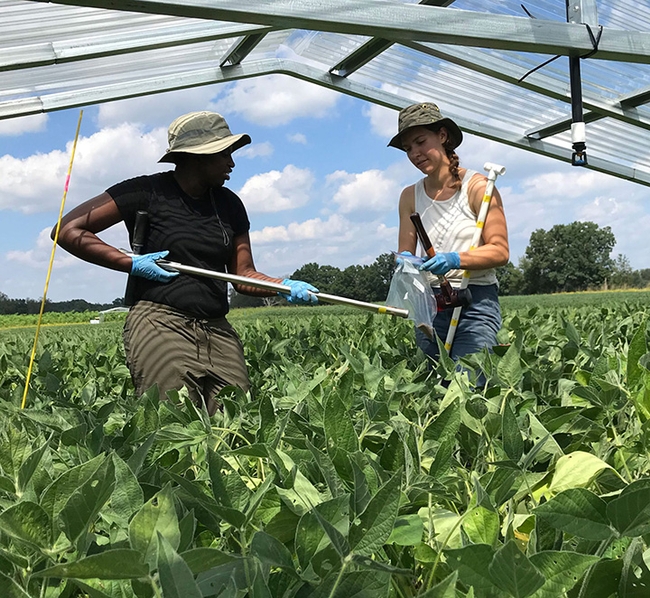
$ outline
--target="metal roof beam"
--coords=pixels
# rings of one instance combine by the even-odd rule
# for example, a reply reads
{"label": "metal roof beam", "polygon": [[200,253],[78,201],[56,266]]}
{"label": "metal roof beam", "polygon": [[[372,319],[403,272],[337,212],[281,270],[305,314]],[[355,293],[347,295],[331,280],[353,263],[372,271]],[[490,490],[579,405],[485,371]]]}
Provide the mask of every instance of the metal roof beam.
{"label": "metal roof beam", "polygon": [[[287,60],[270,59],[244,63],[226,68],[210,68],[171,74],[164,77],[140,78],[130,82],[96,87],[84,90],[55,93],[5,102],[0,102],[0,119],[53,111],[167,91],[237,80],[276,73],[290,75],[352,96],[397,110],[411,103],[409,99],[324,72],[298,62]],[[542,141],[520,136],[511,132],[451,114],[460,127],[467,132],[502,143],[565,161],[571,161],[571,149]],[[642,184],[650,187],[650,172],[642,171],[590,155],[588,168]]]}
{"label": "metal roof beam", "polygon": [[598,17],[596,0],[566,0],[567,10],[567,21],[571,23],[582,23],[590,25],[592,27],[598,26]]}
{"label": "metal roof beam", "polygon": [[143,36],[140,31],[115,33],[108,33],[87,38],[77,38],[73,40],[15,46],[10,48],[0,49],[0,72],[55,64],[128,53],[216,40],[251,34],[264,35],[273,29],[257,25],[224,23],[217,27],[211,23],[187,24],[177,23],[166,31],[154,35],[148,34]]}
{"label": "metal roof beam", "polygon": [[[524,73],[514,67],[508,62],[496,56],[490,56],[483,52],[467,48],[457,48],[450,46],[442,46],[414,42],[403,44],[407,47],[497,79],[570,104],[570,96],[568,90],[568,84],[564,85],[551,77],[539,72],[534,73],[523,81],[518,80]],[[615,102],[603,100],[588,93],[583,94],[583,104],[586,109],[597,114],[584,113],[585,122],[592,122],[602,117],[610,117],[645,129],[650,130],[650,118],[640,114],[635,109],[628,109],[632,104],[633,98],[639,98],[639,104],[644,102],[642,93],[635,94],[628,99],[622,98]],[[650,100],[650,88],[643,92],[646,98]]]}
{"label": "metal roof beam", "polygon": [[[257,24],[285,29],[293,28],[386,38],[395,41],[424,41],[558,55],[582,55],[593,51],[593,45],[586,26],[546,20],[418,5],[392,1],[362,3],[352,0],[263,0],[247,3],[238,0],[124,0],[118,3],[113,0],[54,0],[54,3],[89,7]],[[606,29],[601,38],[598,50],[591,58],[629,62],[650,63],[650,33],[643,32]]]}
{"label": "metal roof beam", "polygon": [[[395,42],[380,38],[373,38],[362,45],[332,68],[328,71],[336,76],[347,77],[377,56],[392,46]],[[432,6],[445,7],[450,5],[456,0],[421,0],[419,4]]]}
{"label": "metal roof beam", "polygon": [[241,63],[242,60],[251,53],[258,44],[263,40],[267,32],[247,36],[235,43],[223,58],[220,63],[220,67],[230,66]]}

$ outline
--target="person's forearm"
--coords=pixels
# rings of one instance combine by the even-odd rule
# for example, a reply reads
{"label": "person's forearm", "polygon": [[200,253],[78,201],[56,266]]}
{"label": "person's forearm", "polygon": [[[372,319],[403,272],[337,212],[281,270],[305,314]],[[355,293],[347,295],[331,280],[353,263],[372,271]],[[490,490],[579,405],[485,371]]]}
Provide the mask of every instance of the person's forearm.
{"label": "person's forearm", "polygon": [[507,264],[509,257],[509,248],[496,245],[488,244],[478,247],[471,251],[459,252],[461,263],[461,269],[474,270],[479,270],[499,267]]}
{"label": "person's forearm", "polygon": [[[237,284],[233,285],[236,291],[241,294],[262,297],[271,297],[276,295],[276,292],[267,289],[263,289],[246,285]],[[237,275],[255,279],[267,281],[279,284],[282,284],[283,279],[273,278],[255,270],[247,270],[247,271],[239,273]]]}
{"label": "person's forearm", "polygon": [[125,272],[131,272],[132,259],[118,249],[112,246],[107,244],[94,234],[86,230],[75,228],[62,230],[59,235],[58,243],[63,249],[85,261],[115,270]]}

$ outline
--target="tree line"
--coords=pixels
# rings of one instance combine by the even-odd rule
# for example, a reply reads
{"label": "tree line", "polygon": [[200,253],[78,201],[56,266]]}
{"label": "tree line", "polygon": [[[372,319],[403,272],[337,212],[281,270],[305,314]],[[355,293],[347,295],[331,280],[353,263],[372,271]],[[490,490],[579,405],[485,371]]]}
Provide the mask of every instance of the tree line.
{"label": "tree line", "polygon": [[[58,302],[54,302],[46,299],[44,310],[46,312],[58,312],[62,313],[71,312],[100,311],[114,307],[118,307],[123,305],[123,298],[117,298],[111,303],[91,303],[82,299],[76,299]],[[0,292],[0,314],[16,314],[20,315],[25,314],[34,315],[40,313],[41,299],[14,299],[10,298],[4,293]]]}

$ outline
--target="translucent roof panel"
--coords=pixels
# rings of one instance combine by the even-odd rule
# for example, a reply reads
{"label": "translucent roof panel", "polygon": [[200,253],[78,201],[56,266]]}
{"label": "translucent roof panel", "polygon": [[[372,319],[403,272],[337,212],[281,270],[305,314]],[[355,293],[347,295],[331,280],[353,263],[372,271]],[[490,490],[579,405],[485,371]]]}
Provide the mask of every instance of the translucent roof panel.
{"label": "translucent roof panel", "polygon": [[128,11],[116,10],[114,0],[59,0],[51,3],[27,0],[0,0],[0,118],[8,118],[171,90],[281,72],[398,110],[414,100],[433,99],[468,132],[563,160],[571,160],[572,103],[568,56],[581,57],[581,96],[586,126],[589,167],[650,186],[650,5],[633,0],[529,0],[445,0],[261,0],[249,4],[236,0],[131,0]]}

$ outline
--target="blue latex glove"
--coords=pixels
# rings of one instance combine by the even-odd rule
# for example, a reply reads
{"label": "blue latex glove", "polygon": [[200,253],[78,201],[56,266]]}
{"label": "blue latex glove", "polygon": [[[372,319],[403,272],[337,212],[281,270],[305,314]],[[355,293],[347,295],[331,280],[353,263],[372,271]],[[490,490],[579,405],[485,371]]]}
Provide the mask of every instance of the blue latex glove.
{"label": "blue latex glove", "polygon": [[310,291],[317,293],[318,289],[310,284],[305,282],[288,279],[283,279],[282,284],[291,288],[291,293],[290,295],[283,293],[278,293],[281,297],[285,298],[288,302],[297,304],[306,303],[316,304],[318,301],[317,297],[307,292]]}
{"label": "blue latex glove", "polygon": [[443,275],[453,269],[460,269],[460,257],[458,252],[450,252],[448,253],[439,253],[425,262],[420,267],[421,270],[425,270],[436,275]]}
{"label": "blue latex glove", "polygon": [[132,255],[132,261],[131,274],[137,276],[150,280],[161,282],[168,282],[173,278],[178,276],[179,272],[171,272],[164,269],[156,264],[156,260],[161,259],[167,256],[170,251],[159,251],[161,252],[150,253],[139,255]]}

